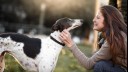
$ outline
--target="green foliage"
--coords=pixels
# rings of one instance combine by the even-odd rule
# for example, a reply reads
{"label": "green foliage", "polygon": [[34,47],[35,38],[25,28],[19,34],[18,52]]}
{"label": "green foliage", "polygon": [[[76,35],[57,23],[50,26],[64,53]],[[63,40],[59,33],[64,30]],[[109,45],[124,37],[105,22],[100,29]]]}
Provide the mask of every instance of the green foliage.
{"label": "green foliage", "polygon": [[[87,70],[85,69],[81,66],[80,65],[76,59],[75,59],[73,55],[68,48],[63,48],[61,53],[60,53],[56,67],[54,72],[92,72],[92,70]],[[20,65],[15,61],[13,57],[7,54],[5,57],[6,67],[5,66],[5,71],[3,72],[28,72],[24,70],[23,70]],[[87,56],[91,56],[91,46],[89,45],[79,44],[78,46],[82,52],[84,52]]]}

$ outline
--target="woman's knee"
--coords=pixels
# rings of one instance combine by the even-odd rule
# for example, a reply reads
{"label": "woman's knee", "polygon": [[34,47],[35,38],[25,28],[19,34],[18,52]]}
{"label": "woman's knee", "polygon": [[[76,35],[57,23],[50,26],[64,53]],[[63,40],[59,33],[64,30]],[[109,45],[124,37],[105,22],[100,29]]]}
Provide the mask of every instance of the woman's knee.
{"label": "woman's knee", "polygon": [[100,61],[96,63],[95,66],[96,67],[102,67],[106,65],[108,63],[105,61]]}
{"label": "woman's knee", "polygon": [[100,61],[95,64],[94,68],[94,72],[125,72],[124,69],[122,69],[119,65],[115,65],[110,61],[106,61],[102,60],[104,61]]}
{"label": "woman's knee", "polygon": [[94,67],[94,71],[97,72],[102,72],[106,67],[108,63],[107,61],[100,61],[96,63]]}

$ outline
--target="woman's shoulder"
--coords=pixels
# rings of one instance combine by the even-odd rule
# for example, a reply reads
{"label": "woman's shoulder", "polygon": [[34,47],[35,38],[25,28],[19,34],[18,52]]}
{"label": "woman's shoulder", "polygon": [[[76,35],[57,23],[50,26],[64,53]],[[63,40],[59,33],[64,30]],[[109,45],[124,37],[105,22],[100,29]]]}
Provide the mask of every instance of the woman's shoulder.
{"label": "woman's shoulder", "polygon": [[101,48],[109,48],[109,45],[106,39],[105,40]]}

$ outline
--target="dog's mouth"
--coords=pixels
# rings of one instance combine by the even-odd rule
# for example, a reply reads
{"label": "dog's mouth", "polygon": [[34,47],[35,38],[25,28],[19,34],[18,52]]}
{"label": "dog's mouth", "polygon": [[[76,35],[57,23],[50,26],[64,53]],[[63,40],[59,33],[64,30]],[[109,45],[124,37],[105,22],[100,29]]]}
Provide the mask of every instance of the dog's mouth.
{"label": "dog's mouth", "polygon": [[81,26],[83,24],[81,23],[77,25],[75,25],[73,26],[68,28],[67,30],[69,31],[76,28]]}
{"label": "dog's mouth", "polygon": [[74,28],[80,27],[83,23],[78,23],[80,24],[75,25]]}
{"label": "dog's mouth", "polygon": [[81,25],[75,25],[74,28],[76,28],[80,26]]}
{"label": "dog's mouth", "polygon": [[73,26],[76,28],[81,26],[83,24],[80,24],[78,25]]}

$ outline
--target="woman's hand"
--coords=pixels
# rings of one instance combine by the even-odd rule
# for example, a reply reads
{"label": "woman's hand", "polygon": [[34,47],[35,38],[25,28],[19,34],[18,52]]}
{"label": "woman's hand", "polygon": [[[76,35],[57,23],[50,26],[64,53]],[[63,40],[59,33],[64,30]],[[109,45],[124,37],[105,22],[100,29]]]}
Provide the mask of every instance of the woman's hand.
{"label": "woman's hand", "polygon": [[59,38],[66,44],[66,46],[70,48],[73,44],[73,40],[71,39],[71,35],[68,30],[67,31],[66,29],[62,31]]}

